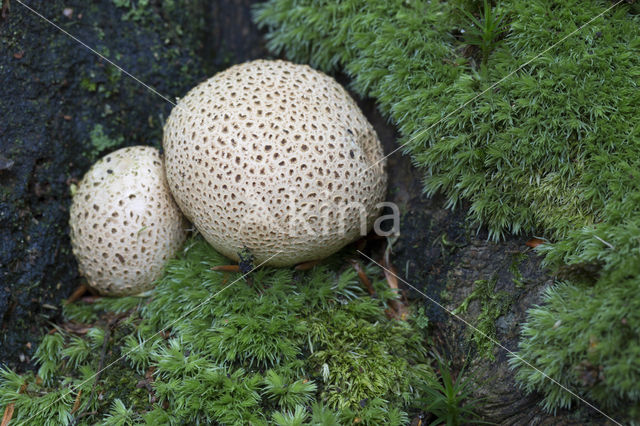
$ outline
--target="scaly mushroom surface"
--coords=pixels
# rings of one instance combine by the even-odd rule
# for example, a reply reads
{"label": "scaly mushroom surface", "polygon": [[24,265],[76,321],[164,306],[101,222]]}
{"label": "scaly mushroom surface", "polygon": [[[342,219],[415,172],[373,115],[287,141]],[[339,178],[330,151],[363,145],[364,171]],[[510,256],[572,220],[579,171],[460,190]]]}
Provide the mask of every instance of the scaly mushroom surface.
{"label": "scaly mushroom surface", "polygon": [[379,212],[378,204],[383,200],[386,190],[385,163],[381,146],[375,131],[346,90],[332,78],[307,66],[281,61],[258,60],[231,67],[197,86],[181,99],[171,113],[164,130],[165,167],[169,186],[180,208],[211,245],[226,256],[237,261],[239,253],[248,248],[257,264],[265,263],[276,266],[284,266],[326,257],[368,231]]}
{"label": "scaly mushroom surface", "polygon": [[81,181],[73,197],[70,214],[71,241],[81,274],[85,276],[90,285],[104,295],[128,295],[147,290],[161,274],[166,263],[182,245],[186,237],[187,224],[171,195],[166,182],[162,160],[157,148],[136,146],[121,149],[105,156],[94,164]]}

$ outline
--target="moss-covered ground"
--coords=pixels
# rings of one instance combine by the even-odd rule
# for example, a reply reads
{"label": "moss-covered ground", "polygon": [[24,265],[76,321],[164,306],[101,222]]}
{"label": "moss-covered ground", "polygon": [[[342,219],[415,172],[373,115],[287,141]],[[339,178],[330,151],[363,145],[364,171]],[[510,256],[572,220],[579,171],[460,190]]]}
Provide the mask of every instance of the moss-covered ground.
{"label": "moss-covered ground", "polygon": [[[465,1],[348,1],[270,0],[256,7],[256,20],[268,30],[269,47],[295,61],[306,62],[326,71],[343,70],[351,77],[353,90],[376,99],[380,110],[400,128],[403,149],[425,173],[424,186],[427,193],[444,192],[451,208],[468,201],[470,221],[487,227],[491,238],[498,239],[508,233],[543,236],[548,242],[539,247],[548,264],[568,273],[567,281],[546,292],[543,306],[531,310],[522,334],[519,355],[581,396],[618,415],[638,416],[640,397],[640,298],[637,294],[640,287],[640,120],[638,115],[640,67],[640,9],[635,2],[518,0],[495,2]],[[573,406],[578,400],[514,357],[518,378],[527,391],[542,391],[547,410]]]}
{"label": "moss-covered ground", "polygon": [[422,411],[427,388],[433,388],[434,374],[427,356],[427,319],[416,311],[405,321],[391,319],[385,314],[389,301],[398,296],[388,288],[380,269],[366,268],[377,294],[370,298],[359,282],[356,272],[338,256],[307,272],[266,268],[251,273],[251,285],[238,274],[212,271],[212,267],[228,262],[198,236],[188,241],[181,255],[168,265],[166,274],[147,296],[100,299],[91,303],[81,301],[64,306],[64,321],[46,336],[36,352],[39,371],[20,376],[8,369],[0,369],[0,407],[13,404],[15,424],[95,424],[195,424],[204,423],[237,424],[406,424]]}

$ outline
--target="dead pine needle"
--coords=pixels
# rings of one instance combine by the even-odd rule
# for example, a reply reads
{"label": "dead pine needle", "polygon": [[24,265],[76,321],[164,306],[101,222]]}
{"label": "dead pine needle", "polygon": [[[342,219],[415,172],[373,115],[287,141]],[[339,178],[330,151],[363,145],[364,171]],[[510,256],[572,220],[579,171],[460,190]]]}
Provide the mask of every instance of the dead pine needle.
{"label": "dead pine needle", "polygon": [[[8,426],[13,416],[15,408],[15,403],[9,403],[5,409],[0,426]],[[21,394],[26,390],[27,384],[25,381],[20,388],[18,393]]]}

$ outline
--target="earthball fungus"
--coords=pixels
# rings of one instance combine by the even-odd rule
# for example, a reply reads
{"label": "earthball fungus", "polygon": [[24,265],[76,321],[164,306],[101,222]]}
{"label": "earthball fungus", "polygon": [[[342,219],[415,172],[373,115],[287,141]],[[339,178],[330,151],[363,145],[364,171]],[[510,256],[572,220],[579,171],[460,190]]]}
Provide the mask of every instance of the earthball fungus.
{"label": "earthball fungus", "polygon": [[231,67],[197,86],[181,99],[171,112],[164,129],[165,170],[172,194],[186,216],[214,248],[230,258],[239,260],[238,253],[248,249],[254,257],[255,264],[285,266],[326,257],[370,230],[386,191],[385,163],[381,146],[375,131],[346,90],[330,77],[307,66],[281,61],[259,60]]}
{"label": "earthball fungus", "polygon": [[166,263],[182,245],[186,237],[186,221],[171,196],[166,182],[161,156],[156,148],[141,146],[136,146],[121,149],[105,156],[93,165],[80,182],[73,197],[70,214],[71,242],[80,270],[90,285],[104,295],[130,295],[149,289],[155,279],[159,278]]}

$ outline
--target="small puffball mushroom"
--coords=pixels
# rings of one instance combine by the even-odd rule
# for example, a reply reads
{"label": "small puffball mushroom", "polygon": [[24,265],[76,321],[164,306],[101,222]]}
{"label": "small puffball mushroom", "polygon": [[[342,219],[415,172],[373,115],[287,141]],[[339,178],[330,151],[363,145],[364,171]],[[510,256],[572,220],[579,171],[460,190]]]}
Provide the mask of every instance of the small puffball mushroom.
{"label": "small puffball mushroom", "polygon": [[370,230],[386,191],[385,161],[378,137],[352,98],[334,79],[307,66],[281,61],[258,60],[231,67],[192,89],[173,109],[165,125],[163,142],[167,180],[176,201],[187,217],[212,246],[228,257],[238,261],[238,254],[247,248],[254,257],[254,265],[285,266],[326,257]]}
{"label": "small puffball mushroom", "polygon": [[162,160],[158,150],[152,147],[136,146],[121,149],[107,155],[94,164],[82,179],[73,197],[70,212],[71,241],[81,274],[85,276],[90,285],[102,294],[117,296],[134,294],[147,290],[162,273],[165,264],[180,248],[185,241],[187,224],[171,195],[166,182]]}

